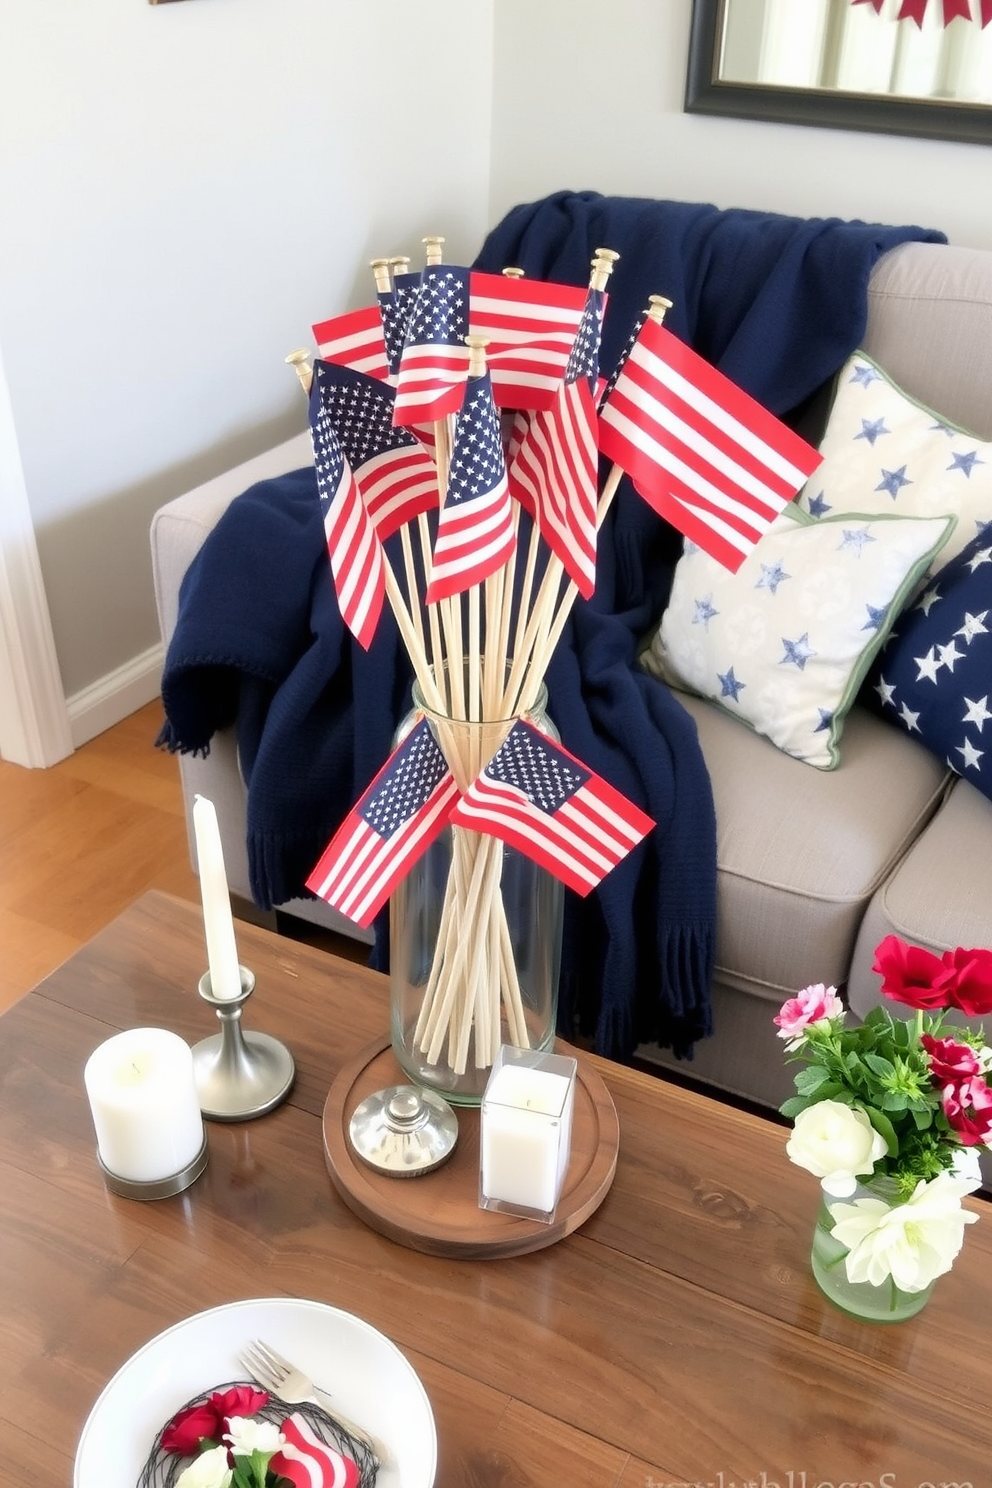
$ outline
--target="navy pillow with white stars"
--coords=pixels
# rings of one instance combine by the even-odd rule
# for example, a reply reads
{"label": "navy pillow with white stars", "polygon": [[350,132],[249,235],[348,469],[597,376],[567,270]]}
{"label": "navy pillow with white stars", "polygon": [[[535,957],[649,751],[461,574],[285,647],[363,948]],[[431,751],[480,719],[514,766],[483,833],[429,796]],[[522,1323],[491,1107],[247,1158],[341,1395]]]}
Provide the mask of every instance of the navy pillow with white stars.
{"label": "navy pillow with white stars", "polygon": [[992,527],[991,523],[949,564],[931,579],[915,603],[900,615],[863,689],[862,699],[888,719],[899,725],[992,800]]}

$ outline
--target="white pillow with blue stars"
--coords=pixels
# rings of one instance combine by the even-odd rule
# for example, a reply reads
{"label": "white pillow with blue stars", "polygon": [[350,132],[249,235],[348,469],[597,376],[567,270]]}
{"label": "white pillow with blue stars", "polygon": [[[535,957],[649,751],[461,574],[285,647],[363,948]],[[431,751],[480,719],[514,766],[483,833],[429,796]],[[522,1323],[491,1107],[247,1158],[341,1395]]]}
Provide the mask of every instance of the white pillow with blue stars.
{"label": "white pillow with blue stars", "polygon": [[959,556],[928,583],[917,601],[900,615],[871,672],[864,696],[888,719],[896,723],[992,800],[992,532],[975,537]]}
{"label": "white pillow with blue stars", "polygon": [[818,768],[829,769],[839,764],[839,742],[845,715],[894,621],[954,529],[954,518],[855,515],[813,520],[792,503],[782,512],[734,574],[689,541],[677,565],[670,600],[649,649],[640,657],[644,667],[665,682],[709,698],[787,753]]}
{"label": "white pillow with blue stars", "polygon": [[823,461],[797,498],[797,504],[816,519],[852,512],[918,516],[957,515],[957,528],[933,565],[935,572],[952,560],[986,526],[992,532],[992,445],[950,423],[903,392],[874,361],[858,350],[839,373],[837,389],[820,449]]}

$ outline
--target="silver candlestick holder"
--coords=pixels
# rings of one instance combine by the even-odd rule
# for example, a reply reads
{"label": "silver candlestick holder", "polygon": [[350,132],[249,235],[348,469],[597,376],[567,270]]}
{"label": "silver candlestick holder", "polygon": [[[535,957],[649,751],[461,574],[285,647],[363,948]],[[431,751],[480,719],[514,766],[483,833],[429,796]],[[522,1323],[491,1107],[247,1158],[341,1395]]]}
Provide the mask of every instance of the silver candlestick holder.
{"label": "silver candlestick holder", "polygon": [[221,1026],[220,1032],[193,1045],[194,1077],[203,1117],[219,1121],[236,1121],[252,1119],[271,1111],[287,1097],[295,1079],[295,1065],[292,1055],[283,1043],[268,1034],[244,1031],[242,1024],[242,1011],[255,986],[254,973],[240,965],[241,993],[234,998],[218,999],[213,994],[209,970],[202,976],[198,985],[199,996],[215,1011]]}

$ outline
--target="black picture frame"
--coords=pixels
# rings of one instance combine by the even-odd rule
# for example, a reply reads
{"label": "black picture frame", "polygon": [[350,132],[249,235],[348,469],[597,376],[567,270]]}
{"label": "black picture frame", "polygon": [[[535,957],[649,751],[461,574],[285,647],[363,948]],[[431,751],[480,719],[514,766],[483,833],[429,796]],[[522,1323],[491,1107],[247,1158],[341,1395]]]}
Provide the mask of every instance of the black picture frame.
{"label": "black picture frame", "polygon": [[992,145],[992,106],[901,99],[844,92],[722,82],[718,76],[719,44],[725,0],[693,0],[693,7],[684,106],[685,112],[811,126],[903,135],[984,145]]}

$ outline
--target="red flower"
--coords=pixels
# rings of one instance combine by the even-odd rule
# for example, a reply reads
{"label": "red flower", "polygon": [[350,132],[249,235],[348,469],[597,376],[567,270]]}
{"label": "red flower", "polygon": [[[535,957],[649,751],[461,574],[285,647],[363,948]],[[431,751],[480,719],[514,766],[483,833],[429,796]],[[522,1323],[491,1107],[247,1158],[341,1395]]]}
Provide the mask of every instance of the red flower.
{"label": "red flower", "polygon": [[873,970],[882,976],[881,994],[893,1000],[919,1009],[931,1010],[944,1008],[948,1005],[946,988],[947,972],[941,959],[923,948],[909,945],[893,935],[888,935],[876,948]]}
{"label": "red flower", "polygon": [[982,1078],[976,1076],[957,1084],[949,1084],[942,1090],[942,1104],[949,1123],[963,1145],[974,1146],[987,1142],[992,1134],[992,1091]]}
{"label": "red flower", "polygon": [[951,1038],[938,1039],[929,1034],[922,1034],[921,1043],[929,1058],[929,1067],[935,1083],[942,1087],[951,1084],[958,1085],[981,1073],[981,1067],[974,1049]]}
{"label": "red flower", "polygon": [[201,1440],[206,1440],[216,1445],[221,1444],[230,1416],[250,1416],[269,1402],[269,1395],[246,1385],[212,1393],[206,1400],[179,1412],[165,1427],[162,1434],[162,1447],[167,1451],[185,1457],[199,1454]]}
{"label": "red flower", "polygon": [[180,1411],[167,1425],[162,1434],[162,1447],[167,1451],[185,1457],[197,1455],[200,1449],[200,1441],[205,1439],[219,1445],[221,1440],[222,1428],[221,1418],[210,1400]]}
{"label": "red flower", "polygon": [[945,953],[942,959],[945,969],[954,974],[949,991],[949,1004],[970,1017],[980,1017],[992,1013],[992,950],[958,948]]}

